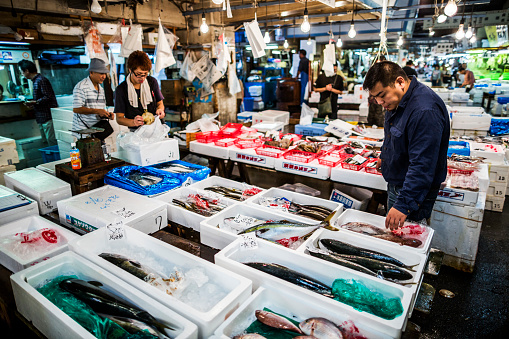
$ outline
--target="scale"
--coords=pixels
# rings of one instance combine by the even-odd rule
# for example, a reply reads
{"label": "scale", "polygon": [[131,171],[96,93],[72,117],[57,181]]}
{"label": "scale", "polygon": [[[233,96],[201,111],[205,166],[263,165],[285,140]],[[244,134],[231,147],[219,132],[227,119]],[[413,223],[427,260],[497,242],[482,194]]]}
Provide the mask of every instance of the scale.
{"label": "scale", "polygon": [[[105,161],[101,143],[99,139],[92,136],[95,133],[103,132],[105,130],[103,128],[93,127],[84,129],[76,130],[71,131],[80,134],[80,139],[77,140],[76,145],[80,152],[82,167],[86,167],[92,165]],[[90,135],[87,137],[83,137],[83,135]]]}

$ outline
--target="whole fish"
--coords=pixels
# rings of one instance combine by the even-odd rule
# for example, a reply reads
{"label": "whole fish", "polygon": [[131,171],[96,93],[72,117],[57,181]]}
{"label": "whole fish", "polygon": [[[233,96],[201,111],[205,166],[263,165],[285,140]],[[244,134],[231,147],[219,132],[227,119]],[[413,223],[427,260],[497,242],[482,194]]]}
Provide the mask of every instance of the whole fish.
{"label": "whole fish", "polygon": [[310,335],[299,335],[301,336],[297,336],[292,339],[317,339],[317,337]]}
{"label": "whole fish", "polygon": [[100,282],[94,281],[89,282],[79,279],[66,279],[58,284],[64,290],[70,293],[91,307],[94,312],[118,317],[135,319],[146,324],[159,332],[164,333],[165,329],[176,330],[168,324],[163,324],[146,311],[139,308],[130,302],[119,297],[100,287],[104,286]]}
{"label": "whole fish", "polygon": [[134,334],[140,331],[145,331],[152,335],[156,337],[160,337],[167,338],[167,336],[156,330],[143,322],[139,321],[135,319],[116,316],[105,314],[98,313],[99,316],[106,318],[114,322],[120,326],[129,333]]}
{"label": "whole fish", "polygon": [[322,238],[319,243],[329,250],[338,254],[346,254],[359,256],[378,260],[386,262],[400,267],[406,268],[410,268],[414,266],[405,265],[404,263],[397,259],[391,256],[375,251],[345,243],[335,239]]}
{"label": "whole fish", "polygon": [[244,264],[279,278],[299,286],[323,295],[328,297],[333,298],[332,291],[330,287],[311,277],[278,264],[272,264],[256,262],[249,262]]}
{"label": "whole fish", "polygon": [[375,273],[380,274],[385,278],[390,280],[403,281],[408,280],[413,278],[412,274],[403,268],[397,266],[389,263],[384,262],[374,259],[351,255],[338,254],[333,257],[338,258],[341,258],[348,261],[353,262],[366,268]]}
{"label": "whole fish", "polygon": [[378,235],[374,235],[375,238],[381,239],[397,243],[403,246],[404,245],[416,248],[422,245],[422,243],[420,240],[411,238],[405,238],[395,235],[391,233],[387,233],[387,234]]}
{"label": "whole fish", "polygon": [[307,250],[309,251],[310,255],[333,263],[342,266],[364,273],[371,276],[376,277],[377,275],[375,272],[362,265],[345,259],[336,254],[324,252],[314,248],[308,247]]}
{"label": "whole fish", "polygon": [[248,333],[246,334],[238,335],[232,338],[235,339],[267,339],[263,336],[255,333]]}
{"label": "whole fish", "polygon": [[118,254],[106,253],[102,253],[98,255],[104,259],[128,272],[141,279],[147,282],[157,279],[164,279],[161,275],[154,270],[147,266],[143,265],[136,261],[123,256]]}
{"label": "whole fish", "polygon": [[255,313],[256,318],[261,322],[266,325],[274,328],[292,331],[300,334],[303,332],[299,328],[287,319],[271,312],[260,310],[256,310]]}
{"label": "whole fish", "polygon": [[372,236],[381,239],[412,247],[418,247],[423,244],[420,240],[411,238],[405,238],[395,235],[390,232],[367,223],[357,222],[350,222],[341,226],[341,228],[347,229],[355,232]]}
{"label": "whole fish", "polygon": [[298,327],[300,328],[304,334],[313,336],[319,339],[342,339],[343,335],[340,329],[332,322],[327,319],[318,317],[316,318],[310,318],[301,322]]}

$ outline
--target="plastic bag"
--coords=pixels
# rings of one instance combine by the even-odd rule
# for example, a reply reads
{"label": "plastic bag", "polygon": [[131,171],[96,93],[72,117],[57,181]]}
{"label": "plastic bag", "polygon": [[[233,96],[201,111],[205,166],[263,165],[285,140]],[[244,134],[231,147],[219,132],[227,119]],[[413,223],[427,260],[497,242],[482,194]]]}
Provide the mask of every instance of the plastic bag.
{"label": "plastic bag", "polygon": [[302,106],[300,118],[299,123],[301,125],[310,125],[312,124],[312,120],[314,116],[314,112],[309,106],[304,103],[303,102]]}
{"label": "plastic bag", "polygon": [[178,178],[182,182],[182,186],[186,186],[205,179],[209,176],[211,171],[209,167],[189,163],[184,161],[178,160],[150,166],[150,167],[157,171],[161,171],[167,173],[172,173],[173,176]]}
{"label": "plastic bag", "polygon": [[336,59],[335,54],[336,48],[335,44],[331,43],[329,43],[326,47],[324,51],[324,61],[322,69],[327,77],[330,77],[334,75],[334,64],[336,63]]}
{"label": "plastic bag", "polygon": [[210,114],[203,114],[201,118],[196,121],[191,123],[186,126],[186,130],[191,131],[199,129],[202,132],[214,131],[218,131],[220,123],[219,122],[219,121],[215,119],[218,117],[219,113],[208,115]]}
{"label": "plastic bag", "polygon": [[150,167],[132,166],[124,166],[113,169],[104,176],[104,183],[143,195],[154,195],[169,191],[182,185],[182,180],[178,177],[168,172],[164,172],[156,170]]}
{"label": "plastic bag", "polygon": [[156,115],[155,120],[152,124],[148,125],[143,125],[139,127],[136,131],[132,132],[127,132],[119,134],[117,138],[117,143],[120,147],[125,148],[134,148],[142,144],[147,144],[163,140],[163,139],[167,138],[170,128],[165,124],[160,124],[158,115],[157,117]]}
{"label": "plastic bag", "polygon": [[229,51],[229,47],[230,41],[231,39],[226,37],[224,31],[223,33],[219,38],[219,40],[217,44],[217,68],[222,74],[226,73],[228,69],[228,65],[231,63],[231,59]]}
{"label": "plastic bag", "polygon": [[247,38],[250,45],[252,49],[253,57],[258,58],[266,55],[265,50],[267,48],[262,35],[257,21],[255,20],[251,22],[245,22],[244,25]]}
{"label": "plastic bag", "polygon": [[159,18],[159,29],[157,45],[155,51],[156,59],[155,68],[155,72],[158,73],[163,69],[172,65],[176,63],[173,54],[173,48],[178,38],[172,33],[165,28],[163,26]]}
{"label": "plastic bag", "polygon": [[187,53],[182,65],[182,67],[180,71],[180,76],[186,80],[192,82],[196,77],[195,73],[192,71],[192,67],[196,61],[196,57],[194,53],[195,52],[189,52]]}
{"label": "plastic bag", "polygon": [[104,50],[103,45],[101,42],[101,35],[92,22],[90,25],[87,25],[83,28],[85,36],[85,40],[86,48],[88,55],[90,59],[95,58],[103,60],[106,64],[110,64],[108,58]]}
{"label": "plastic bag", "polygon": [[31,260],[43,255],[67,243],[67,239],[56,230],[48,228],[38,229],[38,230],[16,233],[12,235],[4,236],[0,238],[0,246],[3,250],[8,251],[14,254],[18,257],[24,260]]}
{"label": "plastic bag", "polygon": [[240,92],[241,92],[241,86],[238,78],[236,74],[235,68],[233,64],[229,64],[228,71],[228,80],[229,94],[234,95]]}
{"label": "plastic bag", "polygon": [[121,50],[119,56],[127,58],[133,52],[138,50],[142,51],[142,32],[143,34],[142,26],[138,24],[133,25],[131,24],[128,32],[125,38],[122,35],[122,45]]}

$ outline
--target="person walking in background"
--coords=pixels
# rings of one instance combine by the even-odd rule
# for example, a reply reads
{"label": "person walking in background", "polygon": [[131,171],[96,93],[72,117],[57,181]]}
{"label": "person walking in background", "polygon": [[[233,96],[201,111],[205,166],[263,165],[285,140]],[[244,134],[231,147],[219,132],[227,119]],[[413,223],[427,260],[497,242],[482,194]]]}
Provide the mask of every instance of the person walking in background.
{"label": "person walking in background", "polygon": [[300,102],[301,106],[304,101],[306,87],[308,83],[309,77],[309,60],[306,56],[307,53],[306,50],[301,49],[299,52],[300,61],[299,64],[297,76],[298,79],[300,74],[301,94]]}
{"label": "person walking in background", "polygon": [[417,78],[417,76],[418,76],[416,71],[413,67],[413,62],[412,60],[408,60],[405,67],[403,67],[404,72],[406,73],[407,77],[414,76]]}
{"label": "person walking in background", "polygon": [[442,86],[443,80],[443,75],[439,65],[437,64],[435,64],[434,69],[432,73],[431,78],[432,86]]}
{"label": "person walking in background", "polygon": [[21,60],[18,65],[24,77],[32,81],[33,83],[33,99],[24,103],[29,107],[34,109],[36,121],[39,126],[42,139],[49,146],[57,145],[57,143],[53,126],[53,122],[51,114],[51,108],[58,107],[56,97],[51,84],[48,79],[37,72],[36,66],[33,62],[26,60]]}
{"label": "person walking in background", "polygon": [[318,117],[323,118],[330,114],[330,119],[337,119],[338,103],[338,94],[342,94],[343,89],[343,78],[337,74],[337,66],[335,63],[334,67],[334,71],[335,75],[327,77],[323,71],[321,72],[316,81],[314,90],[320,93],[320,102],[318,107],[319,109]]}
{"label": "person walking in background", "polygon": [[464,75],[464,80],[462,84],[458,87],[466,87],[466,92],[468,93],[474,87],[475,79],[473,72],[467,69],[462,65],[459,69],[458,72],[463,75]]}

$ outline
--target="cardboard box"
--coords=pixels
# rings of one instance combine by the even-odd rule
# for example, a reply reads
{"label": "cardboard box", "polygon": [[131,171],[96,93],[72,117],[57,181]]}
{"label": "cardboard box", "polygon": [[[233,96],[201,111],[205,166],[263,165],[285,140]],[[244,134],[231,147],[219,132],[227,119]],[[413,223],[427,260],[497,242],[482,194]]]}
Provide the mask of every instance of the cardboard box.
{"label": "cardboard box", "polygon": [[308,163],[302,163],[288,160],[281,157],[274,159],[275,163],[275,170],[279,171],[311,177],[323,180],[330,178],[331,169],[330,167],[319,164],[318,160],[314,160]]}
{"label": "cardboard box", "polygon": [[45,172],[39,170],[35,168],[28,168],[20,171],[8,173],[4,176],[7,187],[12,189],[29,197],[38,202],[40,214],[44,215],[54,211],[57,209],[57,202],[72,197],[71,188],[70,184]]}
{"label": "cardboard box", "polygon": [[17,170],[16,169],[15,165],[4,165],[0,166],[0,185],[5,185],[4,174],[9,172],[13,172]]}
{"label": "cardboard box", "polygon": [[118,156],[123,160],[129,163],[141,166],[147,166],[180,159],[178,141],[174,139],[165,139],[158,142],[134,146],[134,145],[128,148],[118,147]]}
{"label": "cardboard box", "polygon": [[0,166],[8,165],[12,165],[19,162],[19,156],[17,150],[16,143],[14,139],[12,139],[0,136]]}
{"label": "cardboard box", "polygon": [[38,215],[39,211],[37,202],[30,199],[21,194],[10,189],[4,186],[0,186],[0,199],[10,199],[14,196],[18,196],[22,199],[28,201],[29,203],[22,206],[12,208],[8,209],[4,208],[0,213],[0,226],[16,220],[17,220],[34,215]]}
{"label": "cardboard box", "polygon": [[358,210],[365,211],[373,193],[366,189],[351,186],[342,184],[334,184],[335,188],[333,190],[331,194],[330,200],[340,203],[342,203],[345,209],[354,209]]}

